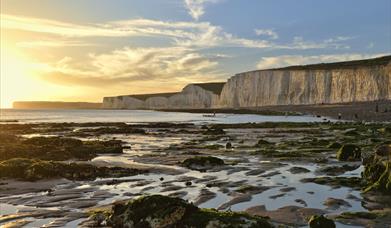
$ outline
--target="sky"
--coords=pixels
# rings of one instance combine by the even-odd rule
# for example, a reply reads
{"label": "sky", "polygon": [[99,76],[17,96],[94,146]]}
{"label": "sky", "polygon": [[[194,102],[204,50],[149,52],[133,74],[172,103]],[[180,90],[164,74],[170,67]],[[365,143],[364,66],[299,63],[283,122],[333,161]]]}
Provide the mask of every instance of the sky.
{"label": "sky", "polygon": [[303,0],[297,1],[281,0],[101,0],[1,0],[1,77],[0,106],[4,108],[10,107],[15,100],[80,101],[100,102],[104,96],[161,92],[172,92],[181,90],[186,84],[193,83],[224,81],[238,72],[292,65],[371,58],[391,54],[391,0],[331,0],[325,1]]}

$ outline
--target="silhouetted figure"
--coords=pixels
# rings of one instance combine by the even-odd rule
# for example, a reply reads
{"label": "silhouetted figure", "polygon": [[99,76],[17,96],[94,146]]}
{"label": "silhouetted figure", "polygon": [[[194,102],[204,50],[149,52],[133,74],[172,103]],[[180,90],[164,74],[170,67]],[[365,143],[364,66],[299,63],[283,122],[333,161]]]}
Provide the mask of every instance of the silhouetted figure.
{"label": "silhouetted figure", "polygon": [[376,106],[375,111],[378,112],[379,112],[379,105],[377,103]]}
{"label": "silhouetted figure", "polygon": [[338,113],[338,119],[341,120],[342,116],[342,114],[340,113]]}
{"label": "silhouetted figure", "polygon": [[355,119],[358,119],[358,116],[356,112],[354,115]]}

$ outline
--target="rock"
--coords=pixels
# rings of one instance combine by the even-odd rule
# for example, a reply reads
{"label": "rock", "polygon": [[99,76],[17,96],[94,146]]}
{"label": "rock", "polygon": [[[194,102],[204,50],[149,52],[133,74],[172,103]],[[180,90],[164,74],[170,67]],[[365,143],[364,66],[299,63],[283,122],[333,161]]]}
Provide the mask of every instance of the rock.
{"label": "rock", "polygon": [[361,159],[361,150],[358,146],[350,144],[346,144],[348,145],[344,145],[338,150],[337,155],[337,159],[341,161],[356,161]]}
{"label": "rock", "polygon": [[184,184],[187,186],[191,186],[192,184],[192,182],[190,181],[188,181]]}
{"label": "rock", "polygon": [[82,163],[68,163],[53,161],[46,161],[35,159],[15,158],[0,162],[0,178],[14,178],[24,180],[32,181],[55,178],[65,178],[71,180],[93,180],[99,177],[121,177],[134,175],[145,172],[141,170],[116,167],[98,167],[90,164]]}
{"label": "rock", "polygon": [[342,177],[344,176],[331,177],[323,176],[325,177],[305,178],[301,179],[300,181],[304,183],[315,183],[321,185],[327,185],[331,186],[335,188],[344,187],[348,187],[356,189],[360,189],[362,186],[362,179],[358,177]]}
{"label": "rock", "polygon": [[376,148],[376,152],[374,153],[378,156],[382,156],[380,157],[387,156],[391,159],[391,145],[380,145],[380,146]]}
{"label": "rock", "polygon": [[228,150],[233,148],[231,142],[227,142],[226,145],[226,149],[228,149]]}
{"label": "rock", "polygon": [[325,202],[323,204],[327,206],[327,209],[336,210],[340,208],[341,207],[351,207],[351,204],[346,201],[341,199],[331,198],[327,198]]}
{"label": "rock", "polygon": [[223,160],[216,157],[210,156],[202,156],[198,157],[189,158],[187,159],[182,162],[182,165],[190,169],[202,171],[208,170],[213,168],[216,167],[225,165],[224,161]]}
{"label": "rock", "polygon": [[376,151],[373,155],[366,159],[364,171],[362,174],[362,176],[366,182],[365,193],[373,190],[382,192],[388,195],[391,195],[391,166],[390,145],[383,145],[378,147]]}
{"label": "rock", "polygon": [[343,146],[341,144],[337,142],[332,142],[334,143],[330,143],[328,146],[328,148],[333,149],[339,149]]}
{"label": "rock", "polygon": [[205,132],[205,134],[210,135],[224,135],[225,133],[225,131],[223,129],[219,128],[208,128]]}
{"label": "rock", "polygon": [[355,170],[359,168],[360,166],[360,164],[354,165],[349,165],[345,164],[341,166],[328,166],[322,167],[316,170],[316,173],[319,173],[328,175],[333,176],[337,176],[345,173],[346,172]]}
{"label": "rock", "polygon": [[[326,211],[320,209],[310,208],[306,208],[298,206],[286,206],[273,211],[266,210],[265,206],[261,205],[260,206],[256,206],[246,209],[246,212],[252,215],[265,216],[270,217],[271,221],[281,224],[288,225],[288,227],[301,227],[307,225],[308,218],[313,215],[322,214],[326,213]],[[286,226],[281,226],[284,227]]]}
{"label": "rock", "polygon": [[260,139],[259,141],[258,139],[257,145],[256,143],[255,147],[260,147],[274,144],[270,142],[262,139]]}
{"label": "rock", "polygon": [[307,173],[311,171],[307,169],[302,167],[293,167],[288,170],[289,171],[293,174],[306,173]]}
{"label": "rock", "polygon": [[261,217],[254,217],[244,213],[230,212],[221,212],[211,209],[201,209],[181,199],[158,195],[154,195],[150,196],[145,196],[123,203],[119,203],[115,204],[110,212],[104,212],[105,219],[100,221],[102,225],[106,224],[112,227],[149,227],[153,228],[164,227],[193,227],[197,228],[210,227],[224,227],[228,226],[237,227],[258,227],[271,228],[272,226],[267,220]]}
{"label": "rock", "polygon": [[308,224],[310,228],[335,228],[336,226],[333,220],[327,218],[322,215],[313,215],[309,220]]}

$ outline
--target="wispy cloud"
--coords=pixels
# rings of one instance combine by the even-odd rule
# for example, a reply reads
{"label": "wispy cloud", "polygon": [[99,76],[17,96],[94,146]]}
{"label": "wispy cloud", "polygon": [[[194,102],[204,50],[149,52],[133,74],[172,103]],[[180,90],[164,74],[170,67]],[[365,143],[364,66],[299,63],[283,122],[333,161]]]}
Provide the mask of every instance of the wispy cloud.
{"label": "wispy cloud", "polygon": [[218,0],[184,0],[185,7],[188,11],[189,15],[194,19],[198,21],[200,17],[205,14],[205,5],[209,3],[216,3],[220,1]]}
{"label": "wispy cloud", "polygon": [[259,69],[265,69],[276,68],[295,65],[300,65],[320,63],[326,63],[342,61],[359,60],[359,59],[372,58],[387,55],[386,53],[370,54],[366,54],[353,53],[349,54],[345,54],[325,55],[315,55],[311,56],[295,55],[287,55],[268,57],[264,57],[258,62],[256,67]]}
{"label": "wispy cloud", "polygon": [[180,47],[164,48],[128,48],[129,47],[102,54],[89,54],[87,62],[80,63],[76,60],[69,57],[64,58],[56,63],[48,65],[46,69],[46,73],[42,74],[44,79],[59,84],[75,84],[92,87],[104,85],[108,86],[120,83],[131,85],[135,82],[153,83],[159,81],[167,81],[167,79],[180,83],[186,82],[215,80],[222,77],[224,73],[217,71],[218,59],[226,57],[220,55],[212,56],[204,56],[190,49]]}
{"label": "wispy cloud", "polygon": [[[115,21],[97,24],[75,24],[62,22],[58,21],[8,15],[1,15],[1,29],[14,29],[39,33],[50,34],[68,38],[99,37],[147,37],[168,38],[173,46],[178,46],[195,48],[224,47],[237,47],[258,48],[281,49],[310,49],[333,48],[338,49],[350,47],[343,43],[351,38],[347,37],[341,37],[331,38],[320,41],[310,41],[306,40],[302,37],[296,37],[289,43],[279,43],[264,39],[251,39],[240,37],[225,31],[222,27],[214,25],[208,22],[177,22],[142,19],[138,19]],[[274,39],[279,36],[271,30],[255,30],[260,35],[267,35]],[[46,42],[47,46],[58,46],[62,44],[72,45],[69,41],[66,43],[60,40],[58,44]],[[34,43],[39,46],[46,43]],[[30,42],[30,46],[35,44]],[[77,42],[72,43],[76,46]]]}
{"label": "wispy cloud", "polygon": [[278,39],[279,37],[277,33],[271,29],[255,29],[254,31],[257,36],[262,36],[262,35],[270,37],[272,39]]}

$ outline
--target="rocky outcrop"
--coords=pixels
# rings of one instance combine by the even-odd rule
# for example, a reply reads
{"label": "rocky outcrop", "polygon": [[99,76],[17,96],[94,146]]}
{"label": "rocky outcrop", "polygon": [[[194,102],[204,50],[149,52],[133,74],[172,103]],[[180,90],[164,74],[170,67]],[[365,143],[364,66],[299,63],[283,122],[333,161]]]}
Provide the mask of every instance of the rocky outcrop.
{"label": "rocky outcrop", "polygon": [[391,55],[379,58],[366,60],[299,66],[295,66],[277,69],[262,70],[240,73],[232,77],[225,83],[204,83],[187,85],[182,91],[177,93],[134,95],[104,98],[103,108],[144,109],[191,109],[214,108],[245,108],[278,105],[320,104],[384,100],[391,100]]}

